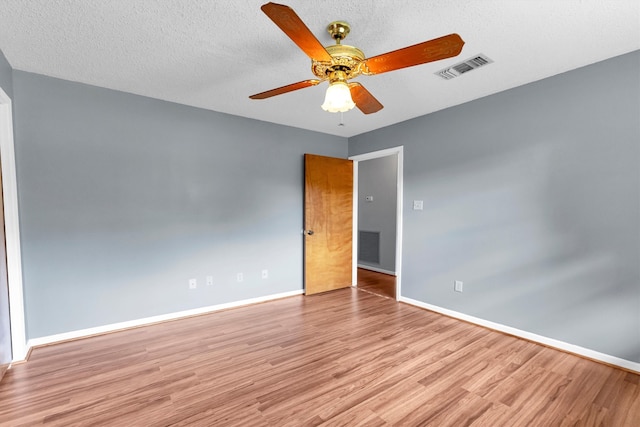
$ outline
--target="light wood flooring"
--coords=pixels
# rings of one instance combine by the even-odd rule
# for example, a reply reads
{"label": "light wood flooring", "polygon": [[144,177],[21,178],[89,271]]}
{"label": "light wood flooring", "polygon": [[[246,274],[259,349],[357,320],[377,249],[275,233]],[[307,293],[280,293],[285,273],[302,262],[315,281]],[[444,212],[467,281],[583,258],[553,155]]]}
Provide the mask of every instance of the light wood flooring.
{"label": "light wood flooring", "polygon": [[640,419],[640,376],[352,288],[311,296],[300,296],[34,349],[29,362],[11,367],[0,384],[0,425],[13,427],[39,425],[62,426],[378,426],[588,426],[637,427]]}

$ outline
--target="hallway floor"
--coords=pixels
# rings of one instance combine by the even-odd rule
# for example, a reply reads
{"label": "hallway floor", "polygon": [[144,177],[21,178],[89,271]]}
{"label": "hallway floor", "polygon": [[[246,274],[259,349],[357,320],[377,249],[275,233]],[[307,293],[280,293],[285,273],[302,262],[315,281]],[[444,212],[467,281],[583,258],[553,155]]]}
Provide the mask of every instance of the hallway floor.
{"label": "hallway floor", "polygon": [[376,295],[394,299],[396,299],[396,277],[392,275],[377,272],[361,268],[358,268],[357,277],[358,288],[372,293]]}

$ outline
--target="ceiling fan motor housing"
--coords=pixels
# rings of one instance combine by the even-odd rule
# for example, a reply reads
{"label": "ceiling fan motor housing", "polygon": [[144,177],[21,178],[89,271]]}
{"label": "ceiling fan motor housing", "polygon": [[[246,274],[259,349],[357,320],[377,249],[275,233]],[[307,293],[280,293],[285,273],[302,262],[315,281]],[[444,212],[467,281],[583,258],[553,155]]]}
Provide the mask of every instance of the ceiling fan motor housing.
{"label": "ceiling fan motor housing", "polygon": [[[312,73],[322,80],[332,80],[333,76],[338,74],[348,80],[366,72],[364,64],[365,56],[361,50],[353,46],[346,45],[342,45],[341,42],[350,32],[350,25],[343,21],[334,21],[327,26],[327,30],[336,43],[335,45],[327,46],[325,48],[332,58],[332,61],[322,61],[312,60]],[[345,74],[337,73],[339,71]]]}
{"label": "ceiling fan motor housing", "polygon": [[332,62],[324,61],[320,61],[312,60],[311,70],[315,76],[322,80],[327,80],[333,71],[344,71],[346,75],[346,79],[351,79],[361,74],[366,74],[366,70],[364,65],[365,55],[361,50],[355,47],[347,45],[335,44],[337,45],[326,46],[325,48],[332,58]]}

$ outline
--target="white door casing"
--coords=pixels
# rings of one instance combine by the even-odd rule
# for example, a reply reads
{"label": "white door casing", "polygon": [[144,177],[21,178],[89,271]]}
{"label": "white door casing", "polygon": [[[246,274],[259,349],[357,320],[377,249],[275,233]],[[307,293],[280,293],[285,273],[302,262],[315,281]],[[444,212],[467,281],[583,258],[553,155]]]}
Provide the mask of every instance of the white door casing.
{"label": "white door casing", "polygon": [[11,98],[0,87],[0,156],[2,172],[2,187],[4,199],[5,232],[6,240],[10,314],[12,343],[13,362],[25,360],[27,353],[23,292],[22,269],[20,241],[17,185],[15,155],[13,131],[12,106]]}

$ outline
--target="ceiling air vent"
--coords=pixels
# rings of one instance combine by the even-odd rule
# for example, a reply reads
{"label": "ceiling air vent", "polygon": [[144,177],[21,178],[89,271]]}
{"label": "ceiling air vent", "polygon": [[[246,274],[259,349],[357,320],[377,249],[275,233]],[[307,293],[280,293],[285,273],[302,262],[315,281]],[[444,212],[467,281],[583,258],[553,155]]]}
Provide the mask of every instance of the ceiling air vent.
{"label": "ceiling air vent", "polygon": [[483,54],[479,54],[471,58],[439,71],[435,73],[437,75],[441,77],[446,80],[450,80],[463,74],[493,62],[494,61]]}

